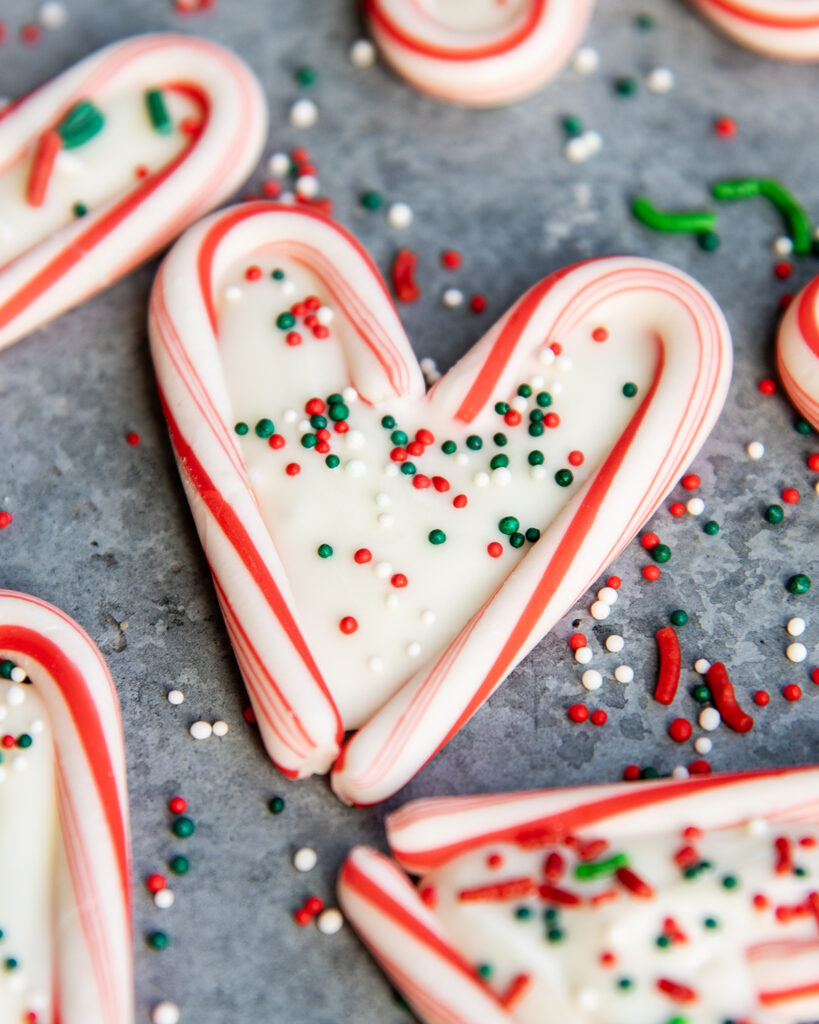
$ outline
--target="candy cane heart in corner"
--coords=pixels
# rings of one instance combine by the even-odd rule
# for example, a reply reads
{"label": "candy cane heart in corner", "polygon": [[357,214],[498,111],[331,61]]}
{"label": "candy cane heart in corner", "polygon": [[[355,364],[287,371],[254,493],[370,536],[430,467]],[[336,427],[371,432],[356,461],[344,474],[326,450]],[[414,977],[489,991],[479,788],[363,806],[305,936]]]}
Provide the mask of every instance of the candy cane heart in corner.
{"label": "candy cane heart in corner", "polygon": [[783,319],[778,333],[776,351],[778,372],[786,390],[796,408],[811,424],[815,430],[819,430],[819,276],[804,288],[791,303]]}
{"label": "candy cane heart in corner", "polygon": [[403,0],[366,0],[365,8],[371,32],[384,57],[402,77],[419,90],[449,102],[470,106],[489,107],[511,103],[532,93],[556,76],[569,60],[583,36],[593,8],[593,0],[510,0],[501,4],[494,0],[426,0],[422,3],[408,3]]}
{"label": "candy cane heart in corner", "polygon": [[693,0],[693,4],[722,31],[739,44],[772,58],[794,61],[811,62],[819,61],[819,0],[725,0]]}
{"label": "candy cane heart in corner", "polygon": [[109,671],[98,649],[78,625],[58,609],[27,595],[0,590],[0,708],[3,712],[0,775],[0,924],[2,928],[3,981],[0,985],[0,1021],[59,1021],[64,1024],[133,1024],[133,998],[129,834],[124,749],[118,700]]}
{"label": "candy cane heart in corner", "polygon": [[232,194],[247,179],[259,157],[266,136],[267,106],[260,86],[250,69],[229,50],[205,40],[168,34],[138,36],[105,47],[0,111],[0,349],[108,286],[173,240],[181,231]]}
{"label": "candy cane heart in corner", "polygon": [[660,262],[622,257],[598,259],[560,271],[534,285],[429,393],[384,282],[359,242],[315,211],[251,202],[216,214],[185,233],[161,266],[152,294],[149,327],[159,389],[183,483],[208,560],[228,630],[270,758],[291,778],[331,770],[338,797],[361,805],[379,802],[398,790],[438,752],[636,534],[698,451],[720,412],[731,374],[731,340],[723,315],[710,296],[690,277]]}

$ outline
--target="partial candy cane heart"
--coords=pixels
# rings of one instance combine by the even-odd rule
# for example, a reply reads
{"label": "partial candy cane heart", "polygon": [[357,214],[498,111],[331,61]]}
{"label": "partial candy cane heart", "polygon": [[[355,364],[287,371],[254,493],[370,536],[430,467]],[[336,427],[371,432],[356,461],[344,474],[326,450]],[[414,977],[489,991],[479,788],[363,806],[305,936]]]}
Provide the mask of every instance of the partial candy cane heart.
{"label": "partial candy cane heart", "polygon": [[268,108],[260,86],[250,69],[231,52],[207,40],[160,34],[135,37],[103,48],[0,113],[0,349],[109,285],[174,239],[185,227],[224,200],[245,181],[259,158],[266,134]]}
{"label": "partial candy cane heart", "polygon": [[64,1024],[126,1024],[133,1020],[132,956],[128,822],[124,748],[116,692],[105,662],[90,638],[66,615],[44,602],[22,594],[0,590],[0,730],[3,734],[3,762],[0,766],[0,918],[6,967],[0,980],[0,1020],[60,1021]]}
{"label": "partial candy cane heart", "polygon": [[[345,914],[388,975],[426,1024],[483,1024],[487,1022],[652,1024],[682,1014],[689,1024],[744,1018],[768,1024],[795,1024],[819,1014],[819,900],[812,881],[819,864],[819,767],[692,778],[684,781],[592,786],[573,789],[415,801],[387,818],[387,836],[394,861],[364,847],[354,849],[339,873],[339,900]],[[422,877],[414,887],[400,868]]]}
{"label": "partial candy cane heart", "polygon": [[777,340],[777,366],[780,377],[794,405],[815,429],[819,431],[819,276],[802,290],[790,305],[781,323]]}
{"label": "partial candy cane heart", "polygon": [[692,0],[695,6],[732,39],[746,47],[768,56],[785,60],[810,62],[819,60],[819,0]]}
{"label": "partial candy cane heart", "polygon": [[313,212],[260,203],[224,212],[195,227],[182,238],[160,269],[152,296],[149,333],[159,385],[182,477],[238,658],[270,756],[286,773],[301,776],[331,768],[347,730],[359,729],[335,766],[334,787],[343,799],[361,803],[381,801],[405,783],[447,741],[640,528],[696,452],[719,414],[730,376],[731,354],[727,324],[711,299],[691,278],[657,262],[625,258],[596,260],[555,274],[530,290],[427,396],[416,361],[384,284],[365,252],[346,231]]}
{"label": "partial candy cane heart", "polygon": [[365,5],[371,30],[380,50],[397,72],[415,87],[442,100],[472,106],[497,106],[518,100],[540,88],[564,67],[585,32],[593,5],[593,0],[469,0],[369,0]]}

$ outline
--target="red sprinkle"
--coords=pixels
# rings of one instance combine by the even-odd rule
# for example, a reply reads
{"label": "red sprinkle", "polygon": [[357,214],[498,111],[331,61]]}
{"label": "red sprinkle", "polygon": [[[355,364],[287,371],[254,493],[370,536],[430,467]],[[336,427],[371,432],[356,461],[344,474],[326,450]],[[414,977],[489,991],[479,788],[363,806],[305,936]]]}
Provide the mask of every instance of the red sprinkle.
{"label": "red sprinkle", "polygon": [[589,716],[588,708],[583,703],[576,703],[570,706],[567,713],[570,720],[576,723],[582,723],[588,720]]}
{"label": "red sprinkle", "polygon": [[775,277],[781,280],[784,280],[790,277],[793,272],[794,267],[789,261],[779,261],[774,266],[774,273]]}
{"label": "red sprinkle", "polygon": [[795,504],[799,502],[800,498],[799,492],[795,488],[787,487],[781,493],[782,501],[788,504]]}
{"label": "red sprinkle", "polygon": [[807,465],[810,470],[814,472],[819,472],[819,453],[813,453],[808,456],[807,461]]}
{"label": "red sprinkle", "polygon": [[[659,650],[660,664],[658,677],[654,693],[654,699],[663,705],[670,706],[678,690],[681,668],[681,654],[678,637],[673,627],[667,626],[660,629],[656,634],[656,638]],[[689,724],[688,735],[683,738],[688,739],[692,731]],[[677,738],[672,732],[672,738]],[[678,718],[678,722],[685,721]],[[648,565],[646,569],[653,567]]]}
{"label": "red sprinkle", "polygon": [[639,779],[641,775],[641,770],[639,766],[633,764],[625,767],[623,774],[624,781],[635,781]]}
{"label": "red sprinkle", "polygon": [[268,443],[271,448],[277,450],[285,446],[286,442],[285,438],[280,434],[274,434],[268,439]]}
{"label": "red sprinkle", "polygon": [[777,389],[776,383],[772,378],[767,378],[760,381],[758,385],[758,389],[763,395],[770,396],[776,393]]}
{"label": "red sprinkle", "polygon": [[568,461],[571,466],[579,466],[583,464],[584,460],[584,454],[578,450],[574,450],[568,454]]}
{"label": "red sprinkle", "polygon": [[685,513],[686,509],[685,505],[679,502],[675,502],[670,505],[669,510],[671,515],[676,518],[682,517]]}
{"label": "red sprinkle", "polygon": [[610,576],[606,582],[606,586],[616,590],[620,587],[622,582],[619,576]]}
{"label": "red sprinkle", "polygon": [[495,541],[488,544],[487,549],[488,554],[493,558],[497,558],[501,556],[503,552],[503,547],[499,542]]}
{"label": "red sprinkle", "polygon": [[187,810],[188,804],[184,797],[176,796],[169,801],[168,807],[172,814],[182,814]]}
{"label": "red sprinkle", "polygon": [[655,565],[647,565],[642,570],[643,577],[648,581],[652,582],[658,580],[661,574],[661,571],[659,567]]}
{"label": "red sprinkle", "polygon": [[751,716],[742,711],[736,699],[733,686],[728,676],[725,664],[718,662],[711,666],[706,674],[706,678],[712,695],[713,701],[723,720],[734,731],[745,733],[753,729],[754,721]]}
{"label": "red sprinkle", "polygon": [[146,889],[150,892],[154,894],[166,888],[167,886],[166,878],[161,873],[152,873],[146,880]]}
{"label": "red sprinkle", "polygon": [[408,303],[415,301],[421,296],[421,290],[415,279],[415,271],[418,259],[417,255],[407,248],[403,248],[398,251],[392,266],[391,273],[393,285],[397,297],[400,301]]}
{"label": "red sprinkle", "polygon": [[592,332],[592,339],[597,342],[605,342],[609,337],[609,331],[604,327],[597,327]]}
{"label": "red sprinkle", "polygon": [[716,119],[713,126],[714,132],[719,138],[728,138],[733,137],[737,134],[738,128],[737,123],[734,118],[727,116],[723,116]]}
{"label": "red sprinkle", "polygon": [[442,493],[450,490],[450,483],[446,478],[439,476],[432,476],[432,483],[435,490]]}
{"label": "red sprinkle", "polygon": [[767,691],[762,690],[758,690],[754,693],[753,698],[754,702],[759,706],[763,707],[768,705],[770,701],[770,696]]}
{"label": "red sprinkle", "polygon": [[[811,674],[811,679],[814,684],[819,685],[819,667],[814,668]],[[0,526],[2,526],[2,519],[0,518]],[[0,513],[0,517],[2,518],[2,513]]]}
{"label": "red sprinkle", "polygon": [[445,268],[454,270],[459,268],[461,266],[462,260],[461,254],[457,251],[452,249],[448,249],[443,251],[441,255],[441,263]]}
{"label": "red sprinkle", "polygon": [[404,448],[396,447],[390,451],[390,459],[395,462],[400,463],[405,462],[409,457],[407,452]]}
{"label": "red sprinkle", "polygon": [[413,486],[417,489],[428,489],[431,485],[432,482],[429,477],[422,474],[416,474],[412,479]]}
{"label": "red sprinkle", "polygon": [[608,716],[606,711],[602,709],[598,709],[591,713],[590,719],[593,725],[598,726],[602,726],[606,724],[608,719]]}
{"label": "red sprinkle", "polygon": [[434,435],[428,430],[423,428],[416,431],[415,440],[425,446],[429,446],[433,444],[435,440]]}
{"label": "red sprinkle", "polygon": [[556,428],[560,423],[560,418],[558,414],[554,413],[548,413],[544,418],[543,422],[546,427],[552,429]]}
{"label": "red sprinkle", "polygon": [[295,476],[299,474],[301,468],[299,464],[294,462],[292,463],[288,463],[285,469],[287,475],[291,476]]}
{"label": "red sprinkle", "polygon": [[643,548],[647,550],[650,550],[657,546],[660,542],[660,538],[654,532],[650,532],[645,534],[640,538],[640,542]]}
{"label": "red sprinkle", "polygon": [[311,896],[305,901],[304,908],[307,912],[313,916],[321,912],[324,908],[324,902],[319,896]]}
{"label": "red sprinkle", "polygon": [[516,426],[520,424],[522,418],[520,412],[514,409],[509,409],[504,416],[504,422],[509,426]]}
{"label": "red sprinkle", "polygon": [[358,622],[353,616],[344,616],[339,623],[339,629],[346,635],[350,635],[356,632],[358,628]]}
{"label": "red sprinkle", "polygon": [[366,564],[372,560],[372,554],[370,550],[365,548],[360,548],[354,554],[354,559],[357,564]]}
{"label": "red sprinkle", "polygon": [[795,702],[802,698],[802,689],[796,684],[788,684],[783,688],[782,692],[785,699],[791,702]]}
{"label": "red sprinkle", "polygon": [[34,23],[27,23],[22,26],[20,30],[20,38],[23,43],[27,45],[36,45],[40,43],[42,35],[40,27]]}
{"label": "red sprinkle", "polygon": [[698,997],[696,991],[688,986],[665,978],[661,978],[656,983],[656,988],[670,999],[676,1002],[687,1003],[695,1001]]}
{"label": "red sprinkle", "polygon": [[257,265],[251,265],[246,269],[245,274],[246,280],[251,281],[259,280],[262,276],[262,269]]}
{"label": "red sprinkle", "polygon": [[699,476],[693,473],[684,475],[681,480],[681,484],[684,489],[691,491],[698,489],[701,485],[701,480]]}
{"label": "red sprinkle", "polygon": [[576,894],[553,885],[546,883],[539,886],[539,896],[545,901],[556,904],[566,906],[577,906],[581,901],[580,897]]}
{"label": "red sprinkle", "polygon": [[391,583],[393,587],[400,589],[407,586],[408,582],[407,576],[401,573],[396,573],[391,578]]}
{"label": "red sprinkle", "polygon": [[617,868],[615,876],[618,881],[622,885],[637,898],[646,899],[650,899],[654,897],[654,889],[629,868],[625,867]]}
{"label": "red sprinkle", "polygon": [[573,633],[570,637],[568,642],[571,649],[575,651],[587,646],[587,638],[581,633]]}
{"label": "red sprinkle", "polygon": [[419,897],[425,905],[433,909],[437,906],[438,898],[437,889],[433,886],[427,886],[419,891]]}
{"label": "red sprinkle", "polygon": [[254,724],[257,722],[255,712],[252,706],[248,706],[243,712],[243,716],[245,720],[248,724]]}
{"label": "red sprinkle", "polygon": [[487,299],[483,294],[479,293],[473,295],[470,301],[470,307],[473,313],[479,314],[485,311],[487,307]]}
{"label": "red sprinkle", "polygon": [[553,883],[559,881],[563,876],[565,869],[565,862],[563,857],[558,852],[554,851],[548,854],[544,866],[544,876],[547,881]]}
{"label": "red sprinkle", "polygon": [[538,890],[536,883],[530,878],[519,878],[505,882],[469,889],[461,890],[458,894],[458,901],[463,902],[495,902],[519,899],[534,895]]}
{"label": "red sprinkle", "polygon": [[466,495],[460,494],[454,497],[452,503],[454,507],[460,509],[466,507],[468,500]]}
{"label": "red sprinkle", "polygon": [[490,869],[495,870],[502,866],[504,861],[503,856],[497,853],[494,853],[487,856],[486,861],[487,865]]}
{"label": "red sprinkle", "polygon": [[676,718],[671,723],[668,728],[669,736],[676,742],[681,743],[685,742],[691,737],[692,731],[692,727],[690,722],[683,718]]}
{"label": "red sprinkle", "polygon": [[693,761],[689,766],[689,773],[693,775],[710,775],[712,770],[710,765],[705,759],[701,759]]}
{"label": "red sprinkle", "polygon": [[294,912],[293,916],[295,923],[301,926],[305,926],[310,924],[313,918],[313,916],[305,908],[301,908]]}
{"label": "red sprinkle", "polygon": [[291,347],[295,347],[301,344],[302,340],[302,335],[296,331],[289,331],[285,337],[286,344]]}
{"label": "red sprinkle", "polygon": [[126,436],[126,441],[129,445],[134,446],[139,445],[140,441],[140,437],[138,433],[134,432],[129,432]]}

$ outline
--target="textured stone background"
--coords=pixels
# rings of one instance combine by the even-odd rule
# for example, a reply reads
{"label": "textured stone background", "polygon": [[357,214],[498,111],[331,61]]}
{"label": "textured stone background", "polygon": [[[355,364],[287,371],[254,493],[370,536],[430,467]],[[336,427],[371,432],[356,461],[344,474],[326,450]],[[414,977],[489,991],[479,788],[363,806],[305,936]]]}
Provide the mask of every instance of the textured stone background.
{"label": "textured stone background", "polygon": [[[819,654],[817,503],[804,455],[818,444],[793,432],[794,414],[783,397],[761,399],[754,384],[772,371],[772,344],[779,294],[808,280],[819,266],[803,258],[787,286],[773,279],[770,243],[782,230],[776,214],[762,202],[722,208],[720,252],[705,255],[691,238],[653,235],[629,219],[627,200],[648,191],[660,206],[702,207],[709,182],[723,175],[765,174],[780,177],[818,214],[816,69],[768,63],[729,45],[677,0],[601,0],[588,40],[601,51],[601,72],[587,79],[569,71],[539,95],[511,109],[483,113],[452,109],[416,95],[384,69],[354,70],[345,53],[359,31],[353,3],[331,0],[224,0],[216,14],[180,19],[167,0],[67,0],[70,22],[33,49],[18,43],[15,30],[36,12],[36,0],[1,0],[11,38],[0,50],[0,95],[22,93],[105,42],[150,28],[198,32],[233,45],[262,77],[273,116],[268,152],[308,144],[340,220],[359,234],[384,270],[399,243],[421,253],[422,301],[401,311],[419,353],[448,367],[522,291],[543,275],[579,258],[622,251],[660,257],[688,270],[708,286],[725,309],[735,336],[737,368],[725,414],[696,464],[707,509],[702,521],[658,512],[654,526],[675,552],[659,583],[647,587],[640,576],[645,554],[633,544],[613,568],[623,579],[622,595],[607,623],[592,625],[585,597],[450,745],[390,806],[413,796],[616,779],[629,761],[669,770],[698,756],[665,736],[671,714],[649,699],[656,671],[654,632],[678,606],[691,614],[682,636],[686,690],[696,677],[688,668],[699,655],[727,661],[745,706],[756,687],[768,686],[773,699],[751,734],[714,733],[713,766],[720,769],[815,761],[819,690],[808,680]],[[331,939],[293,925],[289,916],[309,892],[332,900],[334,871],[354,842],[382,843],[381,810],[343,810],[320,778],[293,785],[277,775],[241,714],[245,698],[173,464],[154,389],[143,323],[153,266],[147,267],[0,356],[0,498],[15,520],[0,536],[0,584],[50,599],[76,617],[102,646],[118,684],[126,729],[134,843],[138,1021],[160,997],[178,1001],[185,1021],[391,1024],[408,1018],[349,928]],[[574,619],[589,634],[607,681],[591,703],[610,712],[606,728],[571,726],[564,709],[586,695],[566,643]],[[303,63],[319,68],[320,124],[306,132],[289,127],[286,112],[298,93],[292,70]],[[571,165],[562,156],[561,114],[576,113],[605,137],[603,153],[585,165]],[[189,876],[175,880],[176,906],[156,911],[141,881],[183,848],[193,864]],[[365,187],[410,203],[417,215],[410,229],[398,233],[357,204]],[[677,87],[668,95],[615,96],[613,77],[644,73],[660,64],[674,69]],[[449,284],[487,293],[490,310],[482,316],[442,309],[439,295]],[[166,799],[178,791],[187,797],[198,831],[184,843],[169,834]],[[808,662],[793,666],[784,657],[786,619],[797,612],[807,619]],[[781,528],[768,527],[760,513],[785,485],[798,486],[804,497]],[[198,717],[227,719],[230,735],[195,744],[186,729]],[[309,876],[297,876],[290,863],[292,850],[305,842],[319,849],[319,867]],[[817,583],[808,597],[791,598],[782,584],[796,570],[814,574]],[[711,121],[723,113],[739,119],[740,135],[729,142],[712,136]],[[439,269],[437,255],[447,245],[464,252],[464,268],[455,276]],[[168,930],[172,945],[162,954],[147,950],[142,936],[156,926]],[[605,635],[616,630],[627,638],[623,657],[600,653]],[[621,659],[636,669],[632,685],[616,684],[609,672]],[[785,703],[779,689],[790,680],[806,687],[800,704]],[[633,16],[649,7],[657,18],[654,32],[637,32]],[[766,443],[765,460],[751,463],[743,449],[752,438]],[[287,797],[287,812],[272,818],[265,803],[276,792]],[[712,516],[723,525],[719,537],[704,536],[701,522]],[[165,701],[173,685],[187,693],[179,709]],[[681,694],[677,713],[695,714],[693,700]],[[124,442],[131,429],[143,439],[135,449]]]}

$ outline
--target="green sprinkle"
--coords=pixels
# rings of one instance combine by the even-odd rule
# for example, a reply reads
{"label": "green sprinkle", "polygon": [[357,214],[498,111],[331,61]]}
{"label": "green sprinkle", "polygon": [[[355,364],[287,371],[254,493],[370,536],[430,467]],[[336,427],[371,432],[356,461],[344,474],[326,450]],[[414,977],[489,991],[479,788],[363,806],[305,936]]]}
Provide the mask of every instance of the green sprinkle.
{"label": "green sprinkle", "polygon": [[712,930],[718,928],[719,925],[717,920],[713,918],[709,917],[704,919],[703,924],[706,929]]}
{"label": "green sprinkle", "polygon": [[544,919],[548,921],[555,921],[559,915],[557,909],[553,907],[549,907],[544,910],[543,915]]}
{"label": "green sprinkle", "polygon": [[302,66],[295,71],[295,79],[297,83],[303,86],[311,86],[315,84],[318,78],[318,73],[316,69],[310,66]]}
{"label": "green sprinkle", "polygon": [[306,433],[301,438],[300,444],[306,449],[312,449],[316,445],[318,440],[315,434],[311,433]]}
{"label": "green sprinkle", "polygon": [[747,178],[719,181],[712,186],[712,195],[719,200],[733,200],[761,196],[769,200],[782,215],[787,227],[788,233],[794,244],[794,252],[799,255],[810,254],[812,243],[812,235],[810,218],[805,210],[792,194],[780,182],[770,178]]}
{"label": "green sprinkle", "polygon": [[533,912],[531,908],[526,906],[522,906],[515,909],[515,917],[519,920],[530,920],[533,916]]}
{"label": "green sprinkle", "polygon": [[583,123],[580,117],[576,115],[570,115],[563,118],[562,122],[562,126],[567,135],[571,137],[575,137],[581,135],[583,131]]}
{"label": "green sprinkle", "polygon": [[510,535],[519,529],[520,523],[519,519],[513,516],[505,516],[498,522],[498,528],[501,533],[505,535]]}
{"label": "green sprinkle", "polygon": [[334,454],[328,454],[325,459],[325,464],[331,469],[337,468],[340,463],[340,457]]}
{"label": "green sprinkle", "polygon": [[538,408],[529,411],[529,417],[530,421],[535,422],[541,422],[544,418],[544,414],[542,410]]}
{"label": "green sprinkle", "polygon": [[538,405],[542,408],[546,408],[552,405],[552,396],[546,391],[538,393],[536,400]]}
{"label": "green sprinkle", "polygon": [[332,557],[334,552],[332,546],[326,543],[321,543],[317,549],[317,552],[320,558],[325,559]]}
{"label": "green sprinkle", "polygon": [[14,957],[7,957],[4,961],[4,968],[8,971],[12,971],[17,969],[19,965],[18,959]]}
{"label": "green sprinkle", "polygon": [[718,522],[711,520],[706,522],[703,528],[705,533],[708,535],[713,536],[719,533],[720,528]]}
{"label": "green sprinkle", "polygon": [[661,564],[668,562],[672,555],[671,549],[666,544],[658,544],[651,548],[650,554],[655,561]]}
{"label": "green sprinkle", "polygon": [[283,797],[279,796],[275,796],[268,802],[268,808],[271,813],[275,815],[281,814],[285,808],[285,801]]}
{"label": "green sprinkle", "polygon": [[0,660],[0,677],[7,679],[10,679],[12,670],[15,666],[13,662],[9,659]]}
{"label": "green sprinkle", "polygon": [[532,389],[530,385],[524,383],[518,386],[517,391],[517,395],[521,397],[528,398],[532,395]]}
{"label": "green sprinkle", "polygon": [[568,469],[564,468],[559,470],[555,473],[555,480],[558,485],[562,487],[567,487],[571,485],[574,479],[572,472]]}
{"label": "green sprinkle", "polygon": [[285,278],[285,272],[279,268],[275,268],[271,273],[271,278],[275,280],[280,281]]}
{"label": "green sprinkle", "polygon": [[450,455],[455,453],[457,449],[457,443],[451,440],[447,440],[441,444],[441,449],[444,454]]}
{"label": "green sprinkle", "polygon": [[688,621],[688,615],[683,609],[677,609],[671,613],[670,618],[672,625],[679,627],[686,625]]}
{"label": "green sprinkle", "polygon": [[649,13],[641,13],[635,17],[635,26],[642,31],[647,31],[654,28],[654,19]]}
{"label": "green sprinkle", "polygon": [[516,531],[509,536],[509,542],[512,547],[517,549],[523,546],[525,542],[525,537],[523,533]]}
{"label": "green sprinkle", "polygon": [[633,201],[631,209],[635,218],[646,226],[658,231],[683,233],[692,232],[711,232],[716,224],[717,214],[708,211],[680,212],[661,211],[657,209],[648,197],[640,196]]}
{"label": "green sprinkle", "polygon": [[547,933],[548,940],[551,942],[558,942],[562,941],[564,937],[564,931],[558,928],[550,928]]}
{"label": "green sprinkle", "polygon": [[691,692],[694,700],[702,704],[710,702],[712,698],[710,687],[705,683],[699,683],[694,686]]}
{"label": "green sprinkle", "polygon": [[652,766],[648,766],[641,770],[640,777],[643,779],[654,779],[659,778],[659,770]]}
{"label": "green sprinkle", "polygon": [[500,432],[493,435],[493,440],[495,444],[499,447],[503,447],[507,445],[508,441],[507,435],[501,432]]}
{"label": "green sprinkle", "polygon": [[188,838],[195,832],[195,824],[192,819],[185,816],[178,816],[173,822],[171,828],[172,832],[179,838]]}
{"label": "green sprinkle", "polygon": [[407,443],[408,439],[408,435],[403,430],[394,430],[390,436],[390,440],[394,445],[401,446]]}
{"label": "green sprinkle", "polygon": [[529,425],[528,432],[531,437],[539,437],[543,435],[545,431],[545,428],[542,422],[536,421],[532,421]]}
{"label": "green sprinkle", "polygon": [[627,977],[619,978],[617,984],[621,990],[625,991],[631,988],[633,984],[633,980]]}
{"label": "green sprinkle", "polygon": [[484,963],[484,964],[479,965],[477,971],[480,977],[484,979],[487,979],[491,977],[493,972],[492,966],[489,964]]}
{"label": "green sprinkle", "polygon": [[101,131],[105,122],[104,116],[94,105],[87,101],[80,101],[71,108],[56,127],[57,132],[61,138],[65,149],[75,148],[84,144]]}
{"label": "green sprinkle", "polygon": [[75,217],[82,217],[86,215],[88,211],[87,205],[82,202],[78,201],[72,205],[72,211]]}
{"label": "green sprinkle", "polygon": [[494,407],[495,412],[503,416],[509,411],[510,407],[508,403],[504,402],[497,402]]}
{"label": "green sprinkle", "polygon": [[160,931],[155,931],[148,934],[146,938],[147,943],[150,948],[156,951],[161,951],[167,948],[169,944],[169,938],[166,932]]}
{"label": "green sprinkle", "polygon": [[535,543],[540,537],[540,529],[533,527],[531,527],[526,530],[525,535],[526,540],[530,543]]}
{"label": "green sprinkle", "polygon": [[390,415],[385,415],[381,421],[381,426],[386,429],[390,430],[394,429],[396,425],[396,421],[394,417]]}
{"label": "green sprinkle", "polygon": [[622,390],[623,395],[628,398],[634,398],[638,392],[638,386],[632,382],[628,382],[623,385]]}
{"label": "green sprinkle", "polygon": [[428,537],[430,543],[437,546],[443,544],[447,539],[444,531],[437,528],[429,532]]}
{"label": "green sprinkle", "polygon": [[802,573],[798,573],[789,578],[787,585],[787,589],[791,594],[800,595],[807,593],[811,586],[811,581],[809,577]]}
{"label": "green sprinkle", "polygon": [[796,866],[793,870],[794,876],[799,877],[805,877],[808,873],[805,868],[800,866]]}
{"label": "green sprinkle", "polygon": [[344,402],[343,396],[338,393],[331,393],[327,398],[327,404],[332,405],[342,403]]}
{"label": "green sprinkle", "polygon": [[720,247],[721,243],[720,236],[714,231],[706,231],[698,234],[697,239],[698,244],[701,249],[706,252],[714,252]]}
{"label": "green sprinkle", "polygon": [[235,433],[240,436],[244,436],[248,434],[249,430],[249,427],[247,423],[242,421],[239,421],[235,424],[234,429]]}
{"label": "green sprinkle", "polygon": [[335,422],[346,420],[349,416],[349,408],[344,402],[338,402],[331,405],[328,410],[328,417]]}
{"label": "green sprinkle", "polygon": [[145,99],[149,117],[153,128],[158,132],[162,134],[169,134],[173,132],[173,125],[162,92],[158,90],[148,90],[145,95]]}
{"label": "green sprinkle", "polygon": [[803,419],[798,419],[794,425],[794,430],[801,435],[807,436],[813,433],[813,428],[807,420]]}
{"label": "green sprinkle", "polygon": [[296,317],[289,311],[281,312],[276,319],[276,326],[282,330],[290,330],[296,325]]}
{"label": "green sprinkle", "polygon": [[575,866],[575,877],[579,880],[592,880],[611,875],[620,868],[628,866],[628,858],[625,853],[619,853],[600,861],[580,863]]}
{"label": "green sprinkle", "polygon": [[770,504],[763,515],[769,524],[776,525],[782,522],[784,518],[784,509],[779,504]]}
{"label": "green sprinkle", "polygon": [[544,464],[545,457],[542,451],[534,449],[529,452],[527,459],[530,465],[535,466]]}
{"label": "green sprinkle", "polygon": [[466,445],[470,450],[477,451],[481,449],[483,445],[483,441],[481,437],[477,435],[469,435],[466,440]]}
{"label": "green sprinkle", "polygon": [[490,461],[490,468],[494,470],[495,469],[508,467],[509,463],[509,458],[504,454],[497,454]]}
{"label": "green sprinkle", "polygon": [[667,948],[671,946],[671,942],[670,938],[666,935],[659,935],[655,941],[657,946],[661,948]]}
{"label": "green sprinkle", "polygon": [[275,427],[273,421],[268,418],[262,418],[257,423],[255,427],[255,432],[258,437],[265,439],[270,437],[275,431]]}
{"label": "green sprinkle", "polygon": [[725,875],[721,880],[722,886],[726,889],[735,889],[738,885],[738,880],[735,876],[731,875]]}
{"label": "green sprinkle", "polygon": [[181,855],[177,855],[172,858],[169,863],[169,868],[174,874],[183,875],[187,873],[190,866],[188,858]]}
{"label": "green sprinkle", "polygon": [[26,733],[23,733],[18,736],[16,743],[19,748],[24,749],[31,747],[33,741],[32,736]]}
{"label": "green sprinkle", "polygon": [[315,414],[310,417],[310,425],[316,430],[325,429],[327,426],[327,419],[323,416],[319,414]]}
{"label": "green sprinkle", "polygon": [[364,192],[361,196],[360,200],[362,207],[368,210],[373,211],[379,209],[383,203],[383,196],[377,191],[372,190]]}
{"label": "green sprinkle", "polygon": [[404,462],[400,467],[401,473],[405,475],[410,476],[415,475],[417,468],[412,462]]}
{"label": "green sprinkle", "polygon": [[629,76],[625,76],[618,78],[615,82],[615,91],[620,95],[626,97],[634,95],[637,91],[638,85],[636,78]]}

